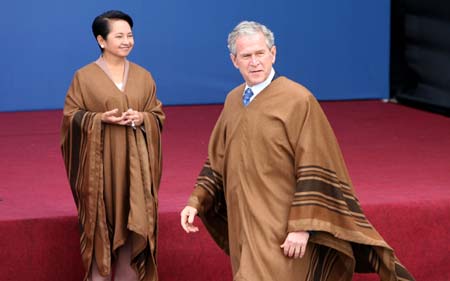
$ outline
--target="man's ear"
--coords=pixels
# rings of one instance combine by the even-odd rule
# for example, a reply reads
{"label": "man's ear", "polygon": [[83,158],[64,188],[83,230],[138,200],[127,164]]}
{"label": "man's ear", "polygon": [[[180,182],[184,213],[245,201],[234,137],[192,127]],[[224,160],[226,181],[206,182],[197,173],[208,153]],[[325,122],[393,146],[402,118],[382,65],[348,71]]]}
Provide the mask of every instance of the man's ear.
{"label": "man's ear", "polygon": [[274,44],[270,50],[271,53],[273,57],[272,62],[272,64],[274,64],[276,60],[276,47]]}
{"label": "man's ear", "polygon": [[233,55],[231,52],[230,54],[230,58],[232,62],[235,67],[236,68],[238,69],[239,68],[236,61],[236,55]]}

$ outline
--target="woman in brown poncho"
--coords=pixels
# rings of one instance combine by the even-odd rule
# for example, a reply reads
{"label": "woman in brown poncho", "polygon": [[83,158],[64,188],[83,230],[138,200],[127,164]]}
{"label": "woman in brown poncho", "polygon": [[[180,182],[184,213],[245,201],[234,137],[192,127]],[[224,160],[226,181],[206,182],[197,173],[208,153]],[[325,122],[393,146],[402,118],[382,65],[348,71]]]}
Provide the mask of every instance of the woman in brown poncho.
{"label": "woman in brown poncho", "polygon": [[92,30],[101,50],[102,54],[98,60],[83,67],[76,72],[66,96],[61,134],[61,145],[67,173],[77,207],[81,234],[80,238],[82,259],[86,272],[84,280],[111,280],[113,266],[115,280],[157,280],[156,255],[157,196],[161,173],[161,153],[160,134],[165,116],[160,102],[156,97],[156,88],[154,80],[148,71],[126,59],[134,44],[132,30],[133,22],[130,16],[119,11],[109,11],[96,17],[92,25]]}

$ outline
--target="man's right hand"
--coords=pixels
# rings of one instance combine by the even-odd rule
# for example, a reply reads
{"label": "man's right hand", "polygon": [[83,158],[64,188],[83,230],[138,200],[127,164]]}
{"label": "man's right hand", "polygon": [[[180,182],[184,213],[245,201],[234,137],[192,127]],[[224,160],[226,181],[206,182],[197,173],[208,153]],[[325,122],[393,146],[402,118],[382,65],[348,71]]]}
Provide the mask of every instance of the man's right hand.
{"label": "man's right hand", "polygon": [[181,215],[181,225],[186,232],[188,233],[192,232],[196,232],[200,229],[194,225],[193,224],[195,217],[196,216],[198,212],[197,209],[194,208],[189,206],[186,206],[182,211],[180,215]]}

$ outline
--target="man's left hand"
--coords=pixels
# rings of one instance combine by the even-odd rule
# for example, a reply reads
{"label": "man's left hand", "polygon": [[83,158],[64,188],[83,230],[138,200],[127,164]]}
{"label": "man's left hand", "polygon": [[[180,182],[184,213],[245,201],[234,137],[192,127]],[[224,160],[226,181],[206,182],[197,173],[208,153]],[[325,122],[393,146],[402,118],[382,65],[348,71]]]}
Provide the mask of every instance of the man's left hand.
{"label": "man's left hand", "polygon": [[280,247],[284,250],[284,255],[291,258],[301,258],[304,256],[306,249],[307,244],[309,237],[309,233],[305,231],[301,231],[297,232],[289,232],[284,242]]}

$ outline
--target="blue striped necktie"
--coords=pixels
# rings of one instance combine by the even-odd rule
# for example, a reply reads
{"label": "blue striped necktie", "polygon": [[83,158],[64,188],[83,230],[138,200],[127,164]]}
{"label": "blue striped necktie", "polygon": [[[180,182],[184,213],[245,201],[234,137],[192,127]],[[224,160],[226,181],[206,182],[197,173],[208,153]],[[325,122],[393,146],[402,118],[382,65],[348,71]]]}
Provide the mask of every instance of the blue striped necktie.
{"label": "blue striped necktie", "polygon": [[244,106],[247,106],[250,102],[251,97],[253,96],[253,92],[252,92],[251,88],[247,88],[244,93],[243,98],[243,102]]}

